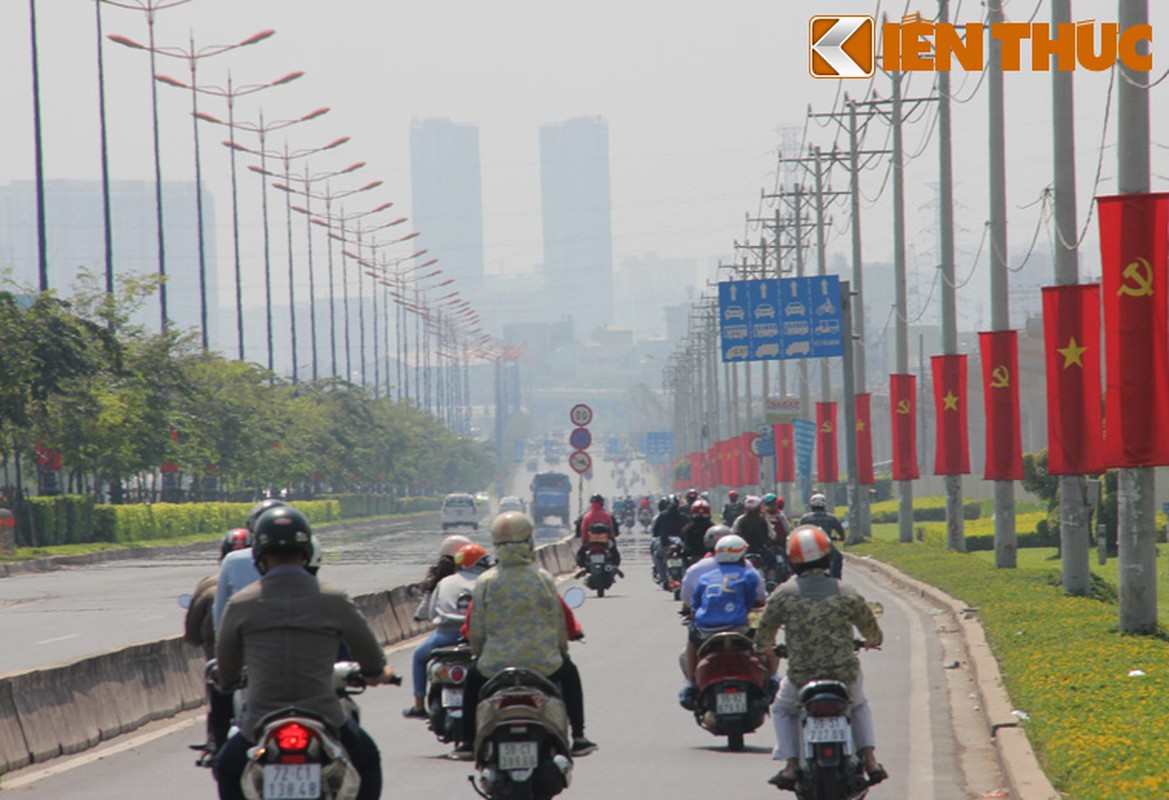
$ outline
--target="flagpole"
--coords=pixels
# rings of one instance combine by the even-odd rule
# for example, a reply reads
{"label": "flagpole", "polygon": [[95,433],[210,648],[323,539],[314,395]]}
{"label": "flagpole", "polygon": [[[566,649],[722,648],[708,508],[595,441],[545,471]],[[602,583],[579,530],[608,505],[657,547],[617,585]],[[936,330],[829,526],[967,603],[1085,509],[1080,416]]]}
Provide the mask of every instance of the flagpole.
{"label": "flagpole", "polygon": [[[1153,468],[1121,468],[1118,477],[1119,601],[1119,627],[1122,632],[1153,634],[1157,627],[1155,508],[1154,504],[1155,482]],[[1118,156],[1118,193],[1123,194],[1148,193],[1150,188],[1150,158],[1148,73],[1135,72],[1121,63],[1115,66],[1121,73],[1117,82]],[[1148,0],[1119,0],[1118,19],[1121,30],[1148,22]]]}
{"label": "flagpole", "polygon": [[[1058,232],[1055,250],[1055,283],[1062,285],[1073,285],[1079,282],[1078,258],[1074,115],[1074,71],[1057,69],[1057,57],[1052,55],[1052,105],[1054,180],[1054,223]],[[1059,478],[1060,506],[1060,535],[1063,589],[1068,595],[1087,596],[1090,590],[1089,522],[1085,497],[1085,477],[1078,475],[1064,475]],[[1071,0],[1052,0],[1052,30],[1058,30],[1058,25],[1072,22]]]}

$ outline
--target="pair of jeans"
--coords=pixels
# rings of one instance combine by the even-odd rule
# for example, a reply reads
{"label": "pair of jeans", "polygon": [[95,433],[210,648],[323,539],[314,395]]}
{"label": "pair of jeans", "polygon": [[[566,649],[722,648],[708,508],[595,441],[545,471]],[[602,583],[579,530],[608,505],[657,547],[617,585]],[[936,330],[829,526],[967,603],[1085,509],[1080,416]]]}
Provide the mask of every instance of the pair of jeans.
{"label": "pair of jeans", "polygon": [[[578,739],[584,737],[584,714],[583,687],[578,669],[572,660],[565,656],[561,667],[546,678],[559,686],[569,721],[573,738]],[[481,690],[488,680],[477,668],[470,671],[464,688],[464,730],[468,738],[464,744],[473,745],[477,728],[477,707]]]}
{"label": "pair of jeans", "polygon": [[[379,751],[372,738],[350,718],[337,734],[362,782],[355,800],[379,800],[382,789],[382,776]],[[215,765],[215,775],[218,782],[218,793],[220,800],[245,800],[240,784],[241,778],[247,765],[247,751],[255,745],[238,733],[228,739],[217,755]]]}
{"label": "pair of jeans", "polygon": [[412,672],[414,697],[422,700],[425,696],[427,681],[426,668],[432,653],[435,648],[453,645],[459,641],[460,635],[457,629],[453,630],[436,629],[430,636],[417,646],[413,654]]}

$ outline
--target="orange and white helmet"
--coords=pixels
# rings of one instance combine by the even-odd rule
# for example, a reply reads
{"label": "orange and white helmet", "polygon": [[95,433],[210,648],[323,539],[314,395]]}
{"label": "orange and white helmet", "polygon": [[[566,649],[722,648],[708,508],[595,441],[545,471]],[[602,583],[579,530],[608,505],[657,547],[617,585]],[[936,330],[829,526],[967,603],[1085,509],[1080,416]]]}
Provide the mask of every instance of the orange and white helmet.
{"label": "orange and white helmet", "polygon": [[789,562],[794,565],[806,564],[819,560],[828,556],[832,548],[829,538],[822,529],[814,525],[802,525],[795,528],[789,535],[787,541],[787,553]]}
{"label": "orange and white helmet", "polygon": [[714,557],[718,563],[737,563],[745,558],[748,548],[747,542],[741,537],[735,534],[731,534],[718,539],[714,548]]}
{"label": "orange and white helmet", "polygon": [[468,544],[461,547],[455,554],[454,559],[456,569],[471,569],[477,565],[489,555],[486,548],[478,544]]}

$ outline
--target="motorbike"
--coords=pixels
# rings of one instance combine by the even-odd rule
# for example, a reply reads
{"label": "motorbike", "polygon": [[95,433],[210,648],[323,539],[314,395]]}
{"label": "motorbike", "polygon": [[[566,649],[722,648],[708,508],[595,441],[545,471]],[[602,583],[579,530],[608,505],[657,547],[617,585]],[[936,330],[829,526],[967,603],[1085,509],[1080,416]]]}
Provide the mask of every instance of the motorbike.
{"label": "motorbike", "polygon": [[426,704],[429,728],[441,742],[463,741],[463,696],[466,679],[471,669],[473,658],[469,644],[460,642],[454,645],[435,648],[432,652],[427,668],[428,678]]}
{"label": "motorbike", "polygon": [[640,508],[637,513],[637,523],[643,527],[643,533],[648,534],[654,515],[651,509],[647,508]]}
{"label": "motorbike", "polygon": [[[468,778],[475,791],[486,800],[549,800],[569,786],[573,769],[567,711],[557,686],[539,674],[525,669],[509,668],[500,672],[484,685],[477,711],[477,729],[474,744],[475,763],[480,776]],[[584,601],[584,592],[577,586],[565,592],[564,601],[573,609]]]}
{"label": "motorbike", "polygon": [[666,574],[662,587],[667,591],[673,591],[675,601],[681,599],[681,585],[688,564],[683,543],[679,537],[671,537],[665,554]]}
{"label": "motorbike", "polygon": [[633,507],[624,507],[620,516],[620,526],[625,528],[627,531],[631,531],[635,523],[635,512]]}
{"label": "motorbike", "polygon": [[695,673],[695,719],[700,726],[717,736],[726,736],[728,749],[732,751],[743,751],[745,735],[760,727],[774,698],[776,684],[763,661],[755,652],[753,639],[742,633],[730,631],[714,634],[700,645]]}
{"label": "motorbike", "polygon": [[588,535],[588,541],[585,547],[585,563],[582,568],[586,573],[586,587],[596,591],[598,598],[604,597],[605,591],[611,587],[616,580],[618,568],[615,563],[614,554],[614,545],[608,532],[598,531],[590,531]]}
{"label": "motorbike", "polygon": [[[852,709],[847,684],[834,680],[814,680],[802,687],[799,694],[801,741],[801,755],[795,790],[797,800],[862,800],[877,781],[871,781],[866,775],[853,743],[851,724]],[[853,644],[858,649],[864,645],[863,641],[858,640]]]}
{"label": "motorbike", "polygon": [[[241,778],[241,788],[247,800],[338,800],[355,797],[361,778],[335,733],[321,720],[292,707],[268,715],[262,723],[257,745],[248,750],[248,761]],[[334,664],[334,688],[342,699],[347,714],[357,720],[358,709],[352,697],[364,692],[366,683],[356,662],[342,661]]]}

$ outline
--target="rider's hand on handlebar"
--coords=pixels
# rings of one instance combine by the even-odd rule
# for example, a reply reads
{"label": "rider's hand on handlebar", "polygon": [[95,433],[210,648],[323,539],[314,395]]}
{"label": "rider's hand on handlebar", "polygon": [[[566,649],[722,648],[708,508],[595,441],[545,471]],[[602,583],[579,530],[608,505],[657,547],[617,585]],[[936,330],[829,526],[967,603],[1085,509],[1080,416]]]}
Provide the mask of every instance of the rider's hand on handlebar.
{"label": "rider's hand on handlebar", "polygon": [[394,673],[392,666],[387,665],[381,674],[374,676],[365,678],[367,685],[391,684],[400,685],[402,679]]}

